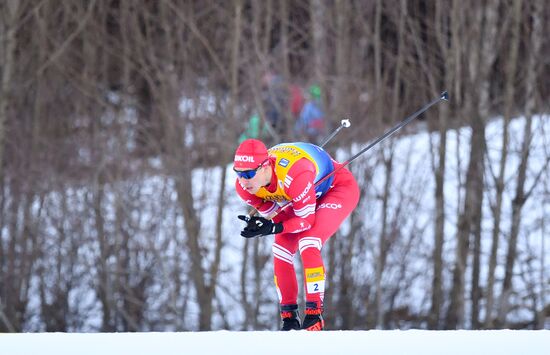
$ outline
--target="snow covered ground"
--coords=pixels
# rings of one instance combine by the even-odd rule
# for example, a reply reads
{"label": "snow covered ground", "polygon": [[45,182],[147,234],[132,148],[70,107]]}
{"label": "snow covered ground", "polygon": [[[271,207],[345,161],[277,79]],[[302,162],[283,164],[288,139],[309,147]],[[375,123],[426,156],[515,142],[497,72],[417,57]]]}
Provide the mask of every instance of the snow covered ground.
{"label": "snow covered ground", "polygon": [[121,355],[160,354],[164,355],[179,354],[230,354],[247,355],[294,354],[298,355],[341,354],[427,355],[432,354],[460,355],[491,354],[506,355],[511,354],[540,355],[549,353],[550,337],[550,330],[526,331],[501,330],[495,331],[425,331],[419,330],[397,331],[375,331],[277,332],[232,332],[228,331],[173,333],[54,333],[0,334],[0,355]]}

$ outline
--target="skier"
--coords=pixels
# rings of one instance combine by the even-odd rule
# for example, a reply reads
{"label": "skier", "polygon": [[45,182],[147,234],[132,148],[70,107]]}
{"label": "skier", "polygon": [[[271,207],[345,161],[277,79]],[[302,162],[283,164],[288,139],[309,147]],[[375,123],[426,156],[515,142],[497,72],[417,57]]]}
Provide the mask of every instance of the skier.
{"label": "skier", "polygon": [[[236,151],[234,161],[234,169],[238,176],[236,183],[236,190],[241,199],[257,210],[260,216],[247,217],[242,215],[237,217],[247,222],[247,226],[241,231],[241,237],[250,238],[275,234],[273,245],[274,279],[280,303],[280,312],[282,320],[282,330],[302,329],[311,330],[320,330],[324,329],[323,310],[323,302],[325,286],[325,269],[321,253],[322,246],[338,229],[344,220],[358,204],[359,190],[354,177],[347,168],[342,168],[329,178],[314,186],[316,182],[342,165],[335,161],[321,148],[312,144],[299,142],[279,144],[268,150],[261,141],[254,139],[247,139],[240,144]],[[299,319],[297,302],[298,290],[297,280],[293,260],[296,251],[300,252],[304,273],[304,284],[306,303],[305,316],[301,325]],[[291,203],[290,208],[278,210],[287,203]]]}

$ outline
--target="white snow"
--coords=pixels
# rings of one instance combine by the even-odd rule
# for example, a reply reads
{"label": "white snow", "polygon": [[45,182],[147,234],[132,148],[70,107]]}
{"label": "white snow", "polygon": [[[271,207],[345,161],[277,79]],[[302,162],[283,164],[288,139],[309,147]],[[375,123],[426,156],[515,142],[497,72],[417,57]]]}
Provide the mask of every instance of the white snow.
{"label": "white snow", "polygon": [[233,354],[244,355],[249,354],[260,355],[281,354],[314,355],[329,354],[333,355],[370,354],[428,355],[432,354],[459,355],[520,354],[537,355],[548,354],[550,341],[550,330],[531,331],[527,330],[516,331],[510,330],[478,331],[427,331],[421,330],[393,331],[371,330],[373,331],[275,332],[266,331],[242,332],[223,331],[207,332],[163,333],[48,333],[0,334],[0,355],[96,355],[187,354]]}

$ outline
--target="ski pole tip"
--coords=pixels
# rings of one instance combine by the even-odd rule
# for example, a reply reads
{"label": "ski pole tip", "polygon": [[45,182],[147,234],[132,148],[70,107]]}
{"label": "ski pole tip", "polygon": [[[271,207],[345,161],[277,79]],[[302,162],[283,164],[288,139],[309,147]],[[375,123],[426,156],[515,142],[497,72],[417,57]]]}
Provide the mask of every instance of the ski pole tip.
{"label": "ski pole tip", "polygon": [[448,92],[446,91],[445,91],[441,93],[440,98],[441,99],[447,101],[449,100]]}
{"label": "ski pole tip", "polygon": [[348,119],[344,119],[341,121],[341,125],[346,128],[350,127],[351,125],[350,120]]}

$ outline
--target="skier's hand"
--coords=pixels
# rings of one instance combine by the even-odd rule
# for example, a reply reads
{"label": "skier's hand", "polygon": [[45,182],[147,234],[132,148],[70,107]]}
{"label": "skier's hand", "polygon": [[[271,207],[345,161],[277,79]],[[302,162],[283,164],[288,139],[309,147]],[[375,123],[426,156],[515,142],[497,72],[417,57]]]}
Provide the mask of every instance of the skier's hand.
{"label": "skier's hand", "polygon": [[247,223],[247,226],[244,228],[247,229],[247,228],[252,229],[256,227],[256,225],[255,221],[253,218],[255,217],[248,215],[238,215],[237,217],[241,220]]}
{"label": "skier's hand", "polygon": [[237,217],[242,220],[247,222],[247,226],[240,232],[241,236],[247,238],[251,238],[255,237],[281,233],[283,231],[283,227],[282,223],[275,223],[272,221],[263,217],[255,217],[257,216],[250,217],[241,215]]}

